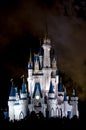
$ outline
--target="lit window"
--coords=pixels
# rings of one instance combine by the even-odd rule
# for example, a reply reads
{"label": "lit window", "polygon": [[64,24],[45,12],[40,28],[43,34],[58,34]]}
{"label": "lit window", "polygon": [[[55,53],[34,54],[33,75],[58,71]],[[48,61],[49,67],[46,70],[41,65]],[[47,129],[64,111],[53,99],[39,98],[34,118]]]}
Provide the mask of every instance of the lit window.
{"label": "lit window", "polygon": [[36,98],[38,101],[40,97],[37,95]]}

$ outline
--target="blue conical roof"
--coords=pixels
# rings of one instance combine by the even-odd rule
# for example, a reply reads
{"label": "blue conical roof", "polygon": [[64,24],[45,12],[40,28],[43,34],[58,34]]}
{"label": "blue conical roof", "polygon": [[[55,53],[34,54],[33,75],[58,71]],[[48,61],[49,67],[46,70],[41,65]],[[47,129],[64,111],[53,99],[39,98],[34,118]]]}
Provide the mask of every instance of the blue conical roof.
{"label": "blue conical roof", "polygon": [[56,76],[60,75],[59,74],[59,71],[57,69],[56,71]]}
{"label": "blue conical roof", "polygon": [[31,97],[30,92],[28,92],[27,95],[29,97]]}
{"label": "blue conical roof", "polygon": [[10,96],[15,96],[15,90],[14,86],[11,87]]}
{"label": "blue conical roof", "polygon": [[67,101],[67,96],[65,91],[64,94],[64,101]]}
{"label": "blue conical roof", "polygon": [[62,82],[60,82],[58,88],[59,93],[60,92],[64,92],[64,90]]}
{"label": "blue conical roof", "polygon": [[31,52],[30,50],[30,58],[28,64],[28,69],[32,69],[33,67],[32,59]]}
{"label": "blue conical roof", "polygon": [[25,85],[26,85],[23,81],[22,86],[21,94],[22,93],[26,93],[26,89]]}
{"label": "blue conical roof", "polygon": [[49,93],[54,93],[53,89],[52,82],[50,82],[50,86]]}
{"label": "blue conical roof", "polygon": [[18,88],[15,88],[15,93],[18,93]]}
{"label": "blue conical roof", "polygon": [[33,65],[31,61],[29,61],[28,65],[28,69],[33,69]]}

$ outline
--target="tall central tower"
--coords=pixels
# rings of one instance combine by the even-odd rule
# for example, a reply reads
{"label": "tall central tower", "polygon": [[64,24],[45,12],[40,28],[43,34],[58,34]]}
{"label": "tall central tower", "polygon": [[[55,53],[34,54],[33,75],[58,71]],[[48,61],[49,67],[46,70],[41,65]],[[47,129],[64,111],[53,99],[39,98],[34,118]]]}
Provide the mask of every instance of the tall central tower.
{"label": "tall central tower", "polygon": [[50,56],[51,44],[50,46],[51,42],[50,39],[49,39],[45,37],[44,39],[44,43],[42,47],[43,47],[44,53],[43,59],[44,57],[43,63],[43,67],[46,68],[50,68],[51,67]]}
{"label": "tall central tower", "polygon": [[49,87],[51,79],[51,70],[52,72],[51,65],[51,61],[50,54],[51,46],[51,42],[49,38],[45,37],[43,43],[42,47],[43,47],[44,52],[43,57],[43,67],[42,71],[43,69],[44,78],[44,82],[43,87],[45,88],[46,94],[48,93],[49,89]]}

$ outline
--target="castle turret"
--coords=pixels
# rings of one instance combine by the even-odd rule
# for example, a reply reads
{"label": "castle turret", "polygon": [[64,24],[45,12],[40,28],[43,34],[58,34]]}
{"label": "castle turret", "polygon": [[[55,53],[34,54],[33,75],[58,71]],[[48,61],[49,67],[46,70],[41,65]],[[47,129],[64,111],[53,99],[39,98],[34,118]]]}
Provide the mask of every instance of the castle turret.
{"label": "castle turret", "polygon": [[19,100],[19,96],[18,89],[16,86],[15,90],[16,100]]}
{"label": "castle turret", "polygon": [[73,108],[72,109],[72,117],[75,116],[79,117],[78,104],[78,97],[77,97],[75,89],[73,89],[73,91],[70,103],[70,105],[71,103]]}
{"label": "castle turret", "polygon": [[64,98],[64,90],[62,80],[62,78],[60,78],[60,81],[58,87],[58,96],[59,102],[63,102]]}
{"label": "castle turret", "polygon": [[34,54],[34,73],[37,74],[39,73],[39,55],[38,54]]}
{"label": "castle turret", "polygon": [[44,75],[44,82],[43,86],[45,89],[46,95],[48,95],[49,87],[51,79],[51,74],[52,70],[51,65],[50,53],[51,47],[51,43],[50,39],[49,39],[46,37],[45,37],[43,42],[44,42],[42,46],[44,51],[43,56],[43,70],[42,68]]}
{"label": "castle turret", "polygon": [[56,95],[58,95],[58,91],[59,79],[59,72],[60,71],[56,70],[56,74],[55,78],[56,84],[56,90],[55,91]]}
{"label": "castle turret", "polygon": [[64,116],[67,117],[67,116],[68,112],[67,114],[68,106],[68,101],[66,92],[66,88],[64,94]]}
{"label": "castle turret", "polygon": [[48,95],[48,105],[49,117],[53,117],[57,116],[57,111],[56,106],[57,108],[56,104],[57,106],[57,102],[54,91],[53,90],[52,82],[50,82],[50,87]]}
{"label": "castle turret", "polygon": [[28,64],[28,79],[27,77],[28,85],[28,92],[31,92],[32,91],[31,86],[32,88],[32,77],[33,69],[33,65],[32,61],[31,50],[30,52],[30,58]]}
{"label": "castle turret", "polygon": [[24,80],[24,76],[23,78],[22,89],[21,88],[20,98],[19,102],[16,104],[15,105],[15,119],[18,120],[23,119],[27,116],[28,106],[28,101],[27,96],[26,85]]}
{"label": "castle turret", "polygon": [[24,79],[24,77],[22,77],[23,79],[22,87],[20,95],[21,100],[22,99],[26,99],[27,97],[27,92],[26,85]]}
{"label": "castle turret", "polygon": [[45,37],[44,39],[44,43],[42,47],[43,47],[44,53],[43,60],[44,58],[43,62],[43,66],[44,68],[48,67],[46,68],[50,67],[51,67],[50,56],[51,44],[50,46],[51,42],[50,39],[49,39]]}
{"label": "castle turret", "polygon": [[56,57],[55,50],[53,48],[52,60],[52,68],[54,72],[54,75],[57,69],[57,63],[56,65],[57,61],[56,63]]}
{"label": "castle turret", "polygon": [[40,71],[42,69],[43,65],[43,56],[42,51],[42,47],[40,45],[39,52],[39,57],[40,67],[39,65]]}
{"label": "castle turret", "polygon": [[12,84],[11,89],[9,97],[8,104],[9,114],[8,112],[9,116],[8,114],[9,118],[10,122],[11,120],[14,121],[15,117],[14,106],[14,102],[15,104],[16,98],[15,89],[13,83],[13,79],[11,80]]}

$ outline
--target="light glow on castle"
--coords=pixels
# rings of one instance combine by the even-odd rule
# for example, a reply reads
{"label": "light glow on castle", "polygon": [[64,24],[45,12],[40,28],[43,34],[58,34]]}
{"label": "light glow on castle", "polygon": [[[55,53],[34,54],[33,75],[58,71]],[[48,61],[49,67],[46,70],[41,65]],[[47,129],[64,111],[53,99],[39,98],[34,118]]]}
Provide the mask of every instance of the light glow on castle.
{"label": "light glow on castle", "polygon": [[52,49],[51,42],[51,40],[47,38],[44,38],[43,40],[43,44],[40,48],[38,54],[34,54],[33,62],[32,59],[31,52],[30,54],[30,58],[28,64],[28,69],[27,86],[26,84],[23,77],[23,82],[21,88],[22,89],[18,91],[18,87],[17,89],[12,82],[12,85],[8,101],[8,107],[9,121],[19,120],[23,119],[28,115],[30,115],[33,111],[36,113],[42,112],[43,116],[51,118],[52,117],[57,117],[61,118],[65,117],[69,117],[70,119],[75,116],[79,117],[78,104],[78,98],[74,89],[73,90],[72,97],[69,98],[68,94],[67,96],[66,88],[64,88],[64,86],[62,82],[62,78],[60,76],[59,71],[57,67],[57,65],[55,53],[52,54],[52,59],[51,57],[51,53],[50,53]]}

